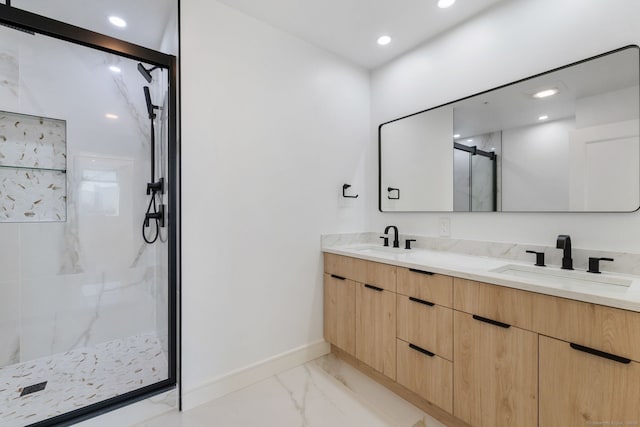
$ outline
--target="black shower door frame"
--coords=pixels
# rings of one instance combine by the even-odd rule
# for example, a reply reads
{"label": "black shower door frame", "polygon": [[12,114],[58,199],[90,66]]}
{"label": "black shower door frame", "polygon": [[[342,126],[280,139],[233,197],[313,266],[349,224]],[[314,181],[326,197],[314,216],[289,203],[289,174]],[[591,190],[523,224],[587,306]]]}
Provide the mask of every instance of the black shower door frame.
{"label": "black shower door frame", "polygon": [[177,88],[178,76],[178,66],[176,57],[46,17],[12,7],[8,1],[6,5],[0,4],[0,22],[9,25],[68,42],[124,57],[167,69],[169,80],[168,168],[169,174],[168,184],[169,195],[168,260],[169,286],[168,311],[169,349],[168,358],[169,374],[167,379],[157,383],[33,424],[27,427],[45,427],[70,425],[103,414],[130,404],[176,388],[179,375],[178,363],[180,352],[180,344],[178,335],[179,299],[180,252],[179,239],[180,218],[179,187],[179,156],[178,125],[179,121]]}

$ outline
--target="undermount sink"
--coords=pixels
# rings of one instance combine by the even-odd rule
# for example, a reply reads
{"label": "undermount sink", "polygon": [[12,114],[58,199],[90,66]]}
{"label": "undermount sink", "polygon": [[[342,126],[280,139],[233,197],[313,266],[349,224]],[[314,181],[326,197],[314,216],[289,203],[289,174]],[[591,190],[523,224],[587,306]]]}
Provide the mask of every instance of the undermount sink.
{"label": "undermount sink", "polygon": [[602,285],[614,285],[624,287],[629,287],[633,281],[627,279],[608,275],[588,273],[578,271],[566,270],[550,267],[538,267],[518,265],[513,265],[509,264],[489,271],[491,272],[503,274],[526,279],[551,280],[558,285],[571,286],[577,286],[598,287]]}
{"label": "undermount sink", "polygon": [[381,246],[371,245],[365,245],[363,246],[350,248],[360,253],[373,253],[380,252],[396,254],[404,254],[408,252],[407,250],[400,248],[387,247],[380,245]]}

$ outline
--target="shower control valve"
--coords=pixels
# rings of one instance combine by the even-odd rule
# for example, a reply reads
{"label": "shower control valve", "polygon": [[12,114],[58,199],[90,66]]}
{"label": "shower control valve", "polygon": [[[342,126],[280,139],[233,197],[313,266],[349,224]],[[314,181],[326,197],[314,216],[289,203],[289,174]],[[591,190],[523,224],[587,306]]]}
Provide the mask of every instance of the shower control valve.
{"label": "shower control valve", "polygon": [[146,193],[147,195],[159,193],[164,193],[164,178],[160,178],[159,181],[151,183],[147,183],[147,188]]}

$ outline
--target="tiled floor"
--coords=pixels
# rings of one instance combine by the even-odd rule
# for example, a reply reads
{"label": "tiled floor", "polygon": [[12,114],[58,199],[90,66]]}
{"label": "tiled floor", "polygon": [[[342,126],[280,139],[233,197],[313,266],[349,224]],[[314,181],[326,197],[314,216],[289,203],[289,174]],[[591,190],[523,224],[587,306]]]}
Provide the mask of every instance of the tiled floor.
{"label": "tiled floor", "polygon": [[[19,427],[62,414],[118,395],[166,379],[168,375],[167,361],[159,340],[154,334],[145,334],[112,341],[89,348],[78,349],[48,357],[0,368],[0,427]],[[23,387],[47,381],[46,389],[21,397]]]}
{"label": "tiled floor", "polygon": [[182,413],[173,412],[139,425],[139,427],[198,427],[213,426],[236,427],[442,427],[445,426],[412,405],[345,363],[330,354],[295,368],[196,408]]}

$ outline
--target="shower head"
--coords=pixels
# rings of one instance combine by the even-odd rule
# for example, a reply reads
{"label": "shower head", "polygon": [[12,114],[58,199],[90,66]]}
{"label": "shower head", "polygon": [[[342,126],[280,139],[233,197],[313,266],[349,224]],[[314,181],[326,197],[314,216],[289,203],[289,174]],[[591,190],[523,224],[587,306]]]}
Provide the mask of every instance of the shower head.
{"label": "shower head", "polygon": [[152,77],[151,72],[157,68],[159,67],[155,66],[149,69],[145,68],[143,64],[139,63],[137,67],[141,75],[146,79],[148,83],[152,83]]}
{"label": "shower head", "polygon": [[149,119],[153,120],[156,116],[154,112],[154,110],[159,108],[158,106],[154,105],[153,104],[151,98],[150,91],[148,86],[143,86],[145,97],[149,118]]}

